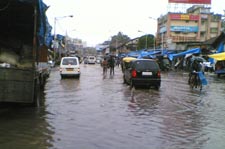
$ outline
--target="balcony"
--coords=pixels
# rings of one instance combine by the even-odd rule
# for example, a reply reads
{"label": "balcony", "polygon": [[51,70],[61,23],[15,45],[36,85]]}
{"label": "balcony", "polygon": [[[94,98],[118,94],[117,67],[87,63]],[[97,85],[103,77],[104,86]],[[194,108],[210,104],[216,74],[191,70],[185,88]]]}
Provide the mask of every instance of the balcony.
{"label": "balcony", "polygon": [[[169,38],[171,39],[173,43],[186,42],[200,42],[200,39],[195,38],[197,37],[193,37],[179,36],[174,36]],[[158,38],[157,37],[156,42],[161,44],[162,40],[161,38]],[[167,42],[167,38],[163,38],[164,43],[166,40]]]}

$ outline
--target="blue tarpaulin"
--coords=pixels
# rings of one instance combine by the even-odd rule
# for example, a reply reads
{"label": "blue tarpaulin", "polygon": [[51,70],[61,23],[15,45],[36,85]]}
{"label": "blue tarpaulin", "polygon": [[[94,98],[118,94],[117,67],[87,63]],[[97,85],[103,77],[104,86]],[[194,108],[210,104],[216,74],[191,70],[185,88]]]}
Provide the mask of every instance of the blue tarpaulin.
{"label": "blue tarpaulin", "polygon": [[46,15],[46,10],[48,9],[48,5],[47,7],[46,4],[42,1],[44,0],[18,0],[19,2],[24,3],[32,4],[36,4],[38,9],[38,26],[37,24],[38,30],[37,34],[38,36],[38,40],[40,45],[45,45],[50,46],[52,38],[51,36],[51,32],[52,28],[48,21],[48,19]]}
{"label": "blue tarpaulin", "polygon": [[129,57],[138,57],[140,53],[140,51],[133,51],[131,52],[130,52],[126,55]]}
{"label": "blue tarpaulin", "polygon": [[40,25],[38,33],[39,42],[41,45],[46,44],[44,45],[50,46],[52,37],[51,36],[51,32],[52,28],[49,23],[48,20],[47,16],[46,15],[46,10],[49,8],[45,5],[47,4],[44,4],[42,0],[38,0],[39,8],[40,15],[39,13],[39,15]]}
{"label": "blue tarpaulin", "polygon": [[219,47],[217,49],[216,53],[219,53],[224,52],[224,43],[222,41],[219,45]]}
{"label": "blue tarpaulin", "polygon": [[153,59],[156,58],[155,54],[159,54],[161,52],[159,51],[141,51],[138,57],[139,59],[142,58],[149,58]]}
{"label": "blue tarpaulin", "polygon": [[198,72],[198,75],[201,81],[202,85],[207,85],[208,84],[206,79],[203,73],[204,72]]}
{"label": "blue tarpaulin", "polygon": [[185,56],[187,54],[197,54],[201,52],[200,48],[196,48],[192,49],[182,52],[174,54],[168,54],[168,58],[172,61],[173,59],[178,57]]}

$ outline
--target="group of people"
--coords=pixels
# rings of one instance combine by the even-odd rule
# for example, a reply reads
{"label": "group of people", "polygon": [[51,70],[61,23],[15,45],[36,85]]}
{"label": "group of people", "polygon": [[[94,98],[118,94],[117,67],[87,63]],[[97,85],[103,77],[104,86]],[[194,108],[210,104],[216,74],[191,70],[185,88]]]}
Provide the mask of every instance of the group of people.
{"label": "group of people", "polygon": [[109,67],[110,71],[110,75],[114,75],[115,60],[113,56],[110,56],[109,59],[105,58],[104,59],[102,62],[103,71],[103,75],[106,75],[107,74],[107,70]]}

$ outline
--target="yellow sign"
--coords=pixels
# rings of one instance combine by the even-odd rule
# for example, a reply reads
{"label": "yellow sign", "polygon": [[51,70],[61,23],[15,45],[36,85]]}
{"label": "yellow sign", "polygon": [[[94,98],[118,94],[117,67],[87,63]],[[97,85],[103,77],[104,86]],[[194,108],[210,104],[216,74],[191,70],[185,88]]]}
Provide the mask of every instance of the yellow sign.
{"label": "yellow sign", "polygon": [[181,17],[181,20],[190,20],[190,16],[189,15],[185,15],[183,14],[179,17]]}

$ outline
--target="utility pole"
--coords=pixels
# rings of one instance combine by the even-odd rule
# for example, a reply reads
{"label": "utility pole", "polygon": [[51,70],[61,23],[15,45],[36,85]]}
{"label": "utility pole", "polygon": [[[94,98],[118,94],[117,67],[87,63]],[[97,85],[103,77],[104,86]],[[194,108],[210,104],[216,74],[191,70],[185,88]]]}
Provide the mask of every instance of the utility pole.
{"label": "utility pole", "polygon": [[66,16],[56,17],[54,19],[54,43],[53,41],[54,45],[53,43],[54,49],[54,63],[56,60],[56,50],[58,47],[57,39],[56,30],[56,24],[57,20],[69,17],[72,18],[73,16],[74,15],[70,15]]}

